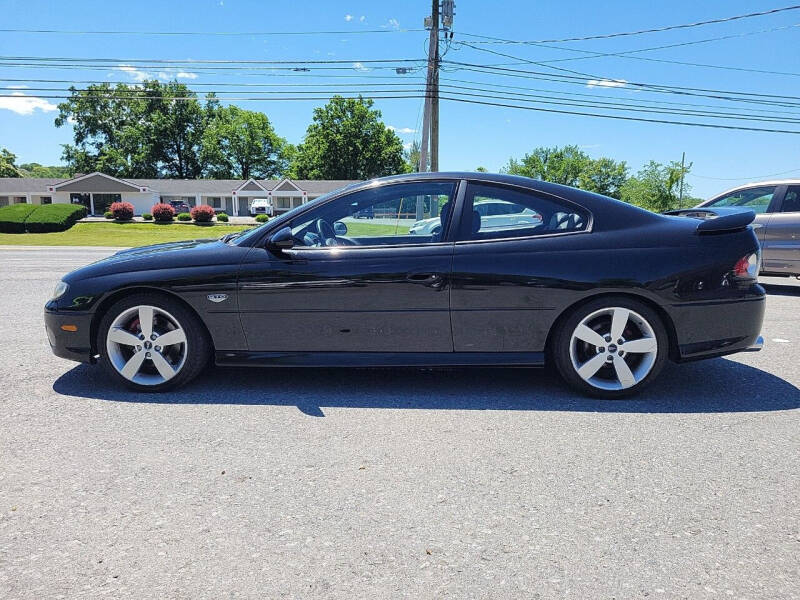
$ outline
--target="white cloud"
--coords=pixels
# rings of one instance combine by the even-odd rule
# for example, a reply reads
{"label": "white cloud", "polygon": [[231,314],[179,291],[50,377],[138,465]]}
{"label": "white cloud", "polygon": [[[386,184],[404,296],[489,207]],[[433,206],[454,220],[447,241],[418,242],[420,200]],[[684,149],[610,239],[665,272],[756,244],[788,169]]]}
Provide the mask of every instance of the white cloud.
{"label": "white cloud", "polygon": [[354,62],[353,64],[353,68],[358,71],[365,72],[370,71],[370,69],[364,66],[363,63],[359,62]]}
{"label": "white cloud", "polygon": [[23,92],[17,91],[11,93],[9,97],[4,97],[0,98],[0,109],[6,109],[21,115],[32,115],[36,109],[46,112],[51,112],[57,110],[57,106],[43,98],[39,98],[25,95]]}
{"label": "white cloud", "polygon": [[403,148],[406,150],[408,150],[413,146],[413,142],[408,142],[403,144]]}
{"label": "white cloud", "polygon": [[352,21],[354,17],[350,14],[346,14],[344,18],[345,21],[348,22]]}
{"label": "white cloud", "polygon": [[390,125],[386,128],[397,133],[406,134],[412,134],[417,133],[417,130],[408,127],[404,127],[400,128]]}
{"label": "white cloud", "polygon": [[587,87],[591,88],[595,87],[614,88],[624,87],[627,85],[627,81],[623,79],[603,79],[595,80],[597,79],[587,80]]}
{"label": "white cloud", "polygon": [[396,30],[400,28],[400,25],[398,20],[394,18],[390,18],[387,23],[390,28],[392,28]]}
{"label": "white cloud", "polygon": [[363,15],[359,17],[359,21],[362,23],[364,23],[366,21],[366,17]]}
{"label": "white cloud", "polygon": [[145,71],[139,69],[130,65],[120,64],[117,68],[117,70],[124,72],[132,77],[136,81],[140,82],[145,80],[151,78],[151,74]]}
{"label": "white cloud", "polygon": [[116,69],[125,73],[132,77],[135,81],[140,82],[149,79],[158,79],[161,81],[169,81],[175,79],[197,79],[198,74],[193,72],[181,71],[174,69],[168,69],[154,73],[142,70],[130,65],[120,64]]}

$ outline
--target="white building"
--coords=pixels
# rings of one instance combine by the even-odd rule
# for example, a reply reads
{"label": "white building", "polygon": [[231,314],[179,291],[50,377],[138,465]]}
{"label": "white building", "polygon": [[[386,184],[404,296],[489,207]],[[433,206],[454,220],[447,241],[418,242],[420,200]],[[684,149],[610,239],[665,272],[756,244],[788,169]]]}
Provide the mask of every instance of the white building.
{"label": "white building", "polygon": [[343,180],[239,180],[122,179],[96,172],[67,179],[43,178],[0,178],[0,206],[18,203],[40,204],[59,203],[84,204],[91,215],[103,215],[113,201],[124,201],[132,203],[136,215],[150,212],[153,205],[181,199],[190,206],[207,205],[231,215],[249,216],[249,205],[253,198],[270,198],[275,209],[275,214],[279,214],[319,196],[355,182]]}

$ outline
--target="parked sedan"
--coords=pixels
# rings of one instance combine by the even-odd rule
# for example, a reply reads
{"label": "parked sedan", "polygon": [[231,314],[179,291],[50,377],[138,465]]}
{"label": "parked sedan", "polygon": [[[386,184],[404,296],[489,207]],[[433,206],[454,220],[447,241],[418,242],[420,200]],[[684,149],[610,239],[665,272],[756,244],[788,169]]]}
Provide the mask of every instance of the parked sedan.
{"label": "parked sedan", "polygon": [[672,211],[668,214],[680,214],[694,216],[701,218],[716,218],[719,209],[733,207],[750,209],[756,213],[755,220],[756,233],[762,248],[762,260],[761,273],[765,275],[780,276],[800,276],[800,179],[785,180],[748,184],[727,191],[691,209]]}
{"label": "parked sedan", "polygon": [[[500,200],[491,200],[475,199],[474,208],[482,218],[482,227],[486,230],[493,228],[498,228],[502,229],[516,227],[528,228],[539,226],[542,222],[542,217],[532,209],[527,207]],[[414,223],[408,232],[413,235],[431,235],[441,230],[441,219],[437,217],[421,220]]]}
{"label": "parked sedan", "polygon": [[[753,211],[734,210],[711,221],[658,215],[615,200],[563,186],[515,176],[466,173],[426,173],[385,178],[357,184],[316,199],[247,232],[217,240],[170,243],[123,251],[64,276],[44,310],[47,334],[55,355],[100,365],[111,379],[143,391],[164,391],[191,381],[211,359],[219,365],[311,366],[554,365],[565,381],[579,391],[609,399],[636,393],[655,379],[667,360],[682,362],[760,348],[766,294],[757,281],[760,247],[751,226]],[[398,227],[354,228],[350,235],[343,220],[376,204],[400,214],[420,196],[444,197],[438,233],[411,236]],[[528,226],[497,227],[476,208],[484,200],[512,203],[542,217]]]}

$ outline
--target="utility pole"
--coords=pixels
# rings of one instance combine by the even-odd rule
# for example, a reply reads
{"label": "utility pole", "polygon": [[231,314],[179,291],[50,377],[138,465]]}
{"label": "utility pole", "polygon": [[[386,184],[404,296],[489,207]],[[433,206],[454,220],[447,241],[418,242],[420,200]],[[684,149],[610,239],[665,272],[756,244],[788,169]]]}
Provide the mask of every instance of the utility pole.
{"label": "utility pole", "polygon": [[681,168],[681,173],[679,193],[679,208],[682,208],[682,203],[684,186],[685,168],[685,152],[682,153]]}
{"label": "utility pole", "polygon": [[432,0],[432,15],[425,19],[425,27],[430,29],[426,84],[425,101],[424,105],[422,137],[420,152],[419,172],[424,172],[428,171],[429,150],[430,140],[435,74],[438,70],[438,38],[439,16],[439,0]]}

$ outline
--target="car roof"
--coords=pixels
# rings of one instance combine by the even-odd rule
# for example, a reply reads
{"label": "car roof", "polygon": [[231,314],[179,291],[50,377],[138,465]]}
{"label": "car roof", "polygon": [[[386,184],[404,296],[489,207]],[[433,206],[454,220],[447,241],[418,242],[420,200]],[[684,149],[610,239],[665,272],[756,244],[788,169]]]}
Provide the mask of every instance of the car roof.
{"label": "car roof", "polygon": [[709,201],[719,197],[736,191],[757,187],[772,185],[800,185],[800,179],[795,178],[791,179],[782,179],[753,182],[742,184],[732,187],[710,197]]}

